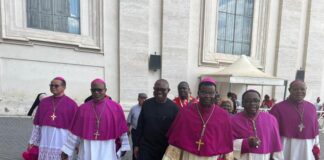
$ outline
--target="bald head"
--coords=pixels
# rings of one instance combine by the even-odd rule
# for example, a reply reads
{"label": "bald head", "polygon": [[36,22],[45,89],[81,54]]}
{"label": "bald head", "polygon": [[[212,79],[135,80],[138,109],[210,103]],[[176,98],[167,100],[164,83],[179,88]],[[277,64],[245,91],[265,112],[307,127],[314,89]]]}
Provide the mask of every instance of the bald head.
{"label": "bald head", "polygon": [[167,85],[168,89],[169,88],[169,84],[167,80],[163,79],[160,79],[156,81],[154,86],[158,85],[157,84],[161,85],[159,84]]}
{"label": "bald head", "polygon": [[190,90],[189,85],[187,82],[183,81],[179,83],[178,86],[178,94],[181,100],[189,99],[188,98],[190,94]]}
{"label": "bald head", "polygon": [[304,82],[300,80],[296,80],[292,81],[289,85],[289,89],[290,88],[295,85],[305,85],[306,86],[305,82]]}
{"label": "bald head", "polygon": [[153,94],[157,102],[161,103],[165,102],[167,98],[167,94],[168,94],[170,90],[169,88],[169,84],[167,80],[163,79],[160,79],[156,81],[153,90],[154,88],[154,90]]}
{"label": "bald head", "polygon": [[184,86],[189,88],[189,84],[185,81],[181,81],[178,85],[178,89],[180,86]]}
{"label": "bald head", "polygon": [[289,91],[290,93],[289,98],[293,101],[297,103],[302,102],[304,99],[306,95],[306,88],[307,90],[305,82],[298,80],[294,80],[296,81],[291,82],[289,86]]}

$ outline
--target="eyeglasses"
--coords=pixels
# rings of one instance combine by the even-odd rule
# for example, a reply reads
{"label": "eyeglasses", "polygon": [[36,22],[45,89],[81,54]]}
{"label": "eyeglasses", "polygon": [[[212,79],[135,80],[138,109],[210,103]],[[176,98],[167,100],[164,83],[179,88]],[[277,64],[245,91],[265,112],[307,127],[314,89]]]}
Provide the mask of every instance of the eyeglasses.
{"label": "eyeglasses", "polygon": [[154,91],[158,91],[165,92],[169,89],[163,88],[154,87],[154,89],[153,87]]}
{"label": "eyeglasses", "polygon": [[105,89],[97,88],[93,88],[89,90],[91,90],[91,92],[101,92]]}
{"label": "eyeglasses", "polygon": [[61,85],[54,84],[49,84],[50,88],[57,88]]}

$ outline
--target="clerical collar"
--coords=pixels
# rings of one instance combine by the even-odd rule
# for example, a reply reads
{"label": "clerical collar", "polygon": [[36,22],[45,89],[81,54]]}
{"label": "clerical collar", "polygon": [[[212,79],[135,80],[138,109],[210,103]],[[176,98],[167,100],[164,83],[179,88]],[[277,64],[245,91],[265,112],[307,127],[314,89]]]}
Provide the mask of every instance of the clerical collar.
{"label": "clerical collar", "polygon": [[291,97],[287,97],[289,98],[287,99],[290,103],[295,104],[301,104],[306,100],[303,100],[299,102],[294,101]]}
{"label": "clerical collar", "polygon": [[259,110],[258,109],[257,113],[252,117],[251,118],[245,110],[243,111],[245,116],[250,119],[255,120],[258,116],[261,111]]}
{"label": "clerical collar", "polygon": [[65,94],[57,96],[53,95],[54,98],[61,98],[65,96]]}
{"label": "clerical collar", "polygon": [[99,104],[105,101],[106,97],[104,97],[104,98],[98,101],[96,101],[93,99],[94,104]]}
{"label": "clerical collar", "polygon": [[206,107],[199,103],[198,104],[199,109],[203,112],[207,112],[213,109],[214,104],[213,103],[210,107]]}

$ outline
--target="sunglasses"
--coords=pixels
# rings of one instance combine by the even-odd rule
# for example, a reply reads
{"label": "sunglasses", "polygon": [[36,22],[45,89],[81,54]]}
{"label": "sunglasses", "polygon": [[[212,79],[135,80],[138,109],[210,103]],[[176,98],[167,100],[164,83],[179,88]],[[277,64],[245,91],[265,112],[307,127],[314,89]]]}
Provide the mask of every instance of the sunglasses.
{"label": "sunglasses", "polygon": [[89,90],[91,90],[91,92],[101,92],[105,90],[103,89],[97,88],[93,88]]}
{"label": "sunglasses", "polygon": [[61,85],[53,84],[48,85],[51,87],[49,88],[57,88]]}

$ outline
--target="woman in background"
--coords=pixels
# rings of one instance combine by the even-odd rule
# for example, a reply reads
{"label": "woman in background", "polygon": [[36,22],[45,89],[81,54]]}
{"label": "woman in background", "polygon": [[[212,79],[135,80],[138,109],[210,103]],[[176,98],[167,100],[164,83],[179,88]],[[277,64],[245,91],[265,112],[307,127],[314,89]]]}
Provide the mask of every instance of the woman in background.
{"label": "woman in background", "polygon": [[229,112],[227,113],[233,114],[233,104],[232,100],[226,97],[224,97],[221,99],[220,106],[220,107],[226,110],[227,111]]}

